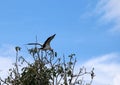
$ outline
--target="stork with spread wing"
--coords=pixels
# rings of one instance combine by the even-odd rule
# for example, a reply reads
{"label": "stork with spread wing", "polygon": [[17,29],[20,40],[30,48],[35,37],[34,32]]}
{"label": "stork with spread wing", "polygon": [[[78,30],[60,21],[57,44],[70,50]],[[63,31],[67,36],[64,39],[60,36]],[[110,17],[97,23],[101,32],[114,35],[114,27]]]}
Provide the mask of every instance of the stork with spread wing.
{"label": "stork with spread wing", "polygon": [[55,34],[51,36],[47,38],[47,39],[44,43],[41,48],[43,50],[48,50],[52,51],[53,50],[50,45],[51,40],[55,37],[56,34]]}
{"label": "stork with spread wing", "polygon": [[26,45],[40,45],[42,47],[39,49],[47,51],[46,50],[54,51],[53,50],[50,45],[51,40],[55,37],[56,34],[55,34],[51,36],[47,38],[47,39],[44,43],[43,45],[39,43],[35,42],[37,43],[29,43]]}

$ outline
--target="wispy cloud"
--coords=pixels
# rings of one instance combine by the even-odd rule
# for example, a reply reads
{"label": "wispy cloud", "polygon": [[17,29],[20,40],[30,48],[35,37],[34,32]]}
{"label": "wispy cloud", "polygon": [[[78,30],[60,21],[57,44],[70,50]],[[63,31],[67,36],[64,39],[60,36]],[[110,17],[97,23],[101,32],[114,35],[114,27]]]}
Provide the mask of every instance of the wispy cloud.
{"label": "wispy cloud", "polygon": [[120,32],[120,22],[119,24],[120,20],[120,8],[119,10],[120,6],[120,0],[99,0],[98,4],[96,5],[95,12],[96,13],[99,15],[101,15],[100,20],[105,23],[109,24],[113,23],[113,25],[109,31],[112,32]]}
{"label": "wispy cloud", "polygon": [[[14,68],[14,64],[16,59],[16,55],[15,46],[7,44],[2,44],[4,45],[0,45],[0,76],[2,79],[6,78],[9,74],[9,69]],[[21,72],[21,68],[27,65],[27,64],[24,63],[24,64],[19,67],[19,72]],[[31,61],[30,57],[29,60]],[[20,54],[22,53],[21,51]]]}
{"label": "wispy cloud", "polygon": [[94,80],[93,85],[97,85],[95,84],[100,85],[119,85],[120,83],[120,72],[119,74],[120,70],[120,62],[119,64],[120,58],[119,60],[120,54],[116,53],[109,53],[111,54],[107,54],[105,55],[99,56],[84,63],[84,67],[85,66],[88,68],[95,67],[95,72],[96,76]]}
{"label": "wispy cloud", "polygon": [[9,70],[12,66],[13,60],[7,57],[1,56],[0,57],[0,77],[3,79],[7,77],[8,76],[8,72]]}
{"label": "wispy cloud", "polygon": [[15,54],[14,46],[6,44],[2,45],[0,47],[0,76],[1,78],[5,78],[8,74],[9,69],[13,67],[12,63],[13,65],[15,59],[14,56],[15,58],[14,54]]}

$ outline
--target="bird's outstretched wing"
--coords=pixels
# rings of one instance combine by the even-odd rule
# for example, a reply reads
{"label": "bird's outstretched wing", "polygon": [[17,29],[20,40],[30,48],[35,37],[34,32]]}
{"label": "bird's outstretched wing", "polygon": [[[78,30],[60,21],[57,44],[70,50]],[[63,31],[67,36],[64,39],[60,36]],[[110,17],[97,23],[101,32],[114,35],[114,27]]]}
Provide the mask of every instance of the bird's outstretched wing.
{"label": "bird's outstretched wing", "polygon": [[56,34],[53,35],[47,38],[48,39],[44,42],[43,47],[43,49],[46,45],[50,45],[51,40],[55,37]]}
{"label": "bird's outstretched wing", "polygon": [[42,46],[42,44],[38,43],[29,43],[25,45],[38,45]]}

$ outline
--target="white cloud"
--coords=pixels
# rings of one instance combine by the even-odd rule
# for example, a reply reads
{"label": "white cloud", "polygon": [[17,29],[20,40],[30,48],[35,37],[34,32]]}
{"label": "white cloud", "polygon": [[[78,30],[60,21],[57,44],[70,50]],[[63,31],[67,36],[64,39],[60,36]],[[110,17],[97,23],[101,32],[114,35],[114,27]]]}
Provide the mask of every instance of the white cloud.
{"label": "white cloud", "polygon": [[0,76],[1,78],[5,78],[8,74],[9,69],[12,68],[13,65],[12,64],[14,63],[15,57],[15,53],[14,46],[6,44],[2,45],[0,47]]}
{"label": "white cloud", "polygon": [[0,76],[3,80],[6,76],[8,76],[9,67],[10,69],[12,66],[13,61],[9,58],[7,57],[0,56]]}
{"label": "white cloud", "polygon": [[105,23],[109,23],[112,22],[113,23],[113,27],[109,30],[112,32],[120,32],[120,22],[119,24],[120,20],[120,8],[119,10],[120,6],[120,0],[99,0],[99,1],[96,7],[95,12],[99,15],[101,15],[101,21]]}
{"label": "white cloud", "polygon": [[118,75],[114,78],[113,83],[115,85],[116,85],[120,84],[120,74],[116,74]]}
{"label": "white cloud", "polygon": [[86,68],[90,68],[94,67],[95,69],[95,73],[96,75],[94,80],[93,85],[97,85],[95,84],[100,85],[119,85],[120,83],[120,63],[117,62],[120,61],[119,56],[120,58],[120,54],[116,53],[110,53],[112,54],[108,54],[100,56],[90,60],[85,63],[84,62],[84,66],[86,66]]}
{"label": "white cloud", "polygon": [[[0,45],[0,76],[3,80],[4,79],[9,75],[9,69],[13,68],[14,67],[13,63],[14,64],[16,59],[16,55],[15,46],[7,44],[2,44],[4,45]],[[28,64],[23,63],[25,64],[22,64],[19,68],[19,72],[21,72],[21,68],[26,66]],[[29,58],[28,57],[29,61],[33,61]],[[25,54],[23,52],[20,52],[20,54],[22,53]],[[20,64],[20,63],[19,62],[19,64]]]}

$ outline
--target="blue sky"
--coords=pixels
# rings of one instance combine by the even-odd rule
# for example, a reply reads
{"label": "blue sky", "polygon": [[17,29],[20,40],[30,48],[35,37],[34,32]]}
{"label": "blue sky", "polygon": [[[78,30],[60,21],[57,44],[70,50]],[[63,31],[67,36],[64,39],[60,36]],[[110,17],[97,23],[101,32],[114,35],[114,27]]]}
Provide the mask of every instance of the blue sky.
{"label": "blue sky", "polygon": [[[14,46],[18,45],[24,48],[24,44],[35,41],[35,37],[37,34],[38,40],[38,41],[43,43],[46,39],[48,37],[54,34],[56,34],[55,38],[54,39],[51,43],[51,45],[58,54],[61,55],[65,54],[67,56],[68,54],[75,53],[77,58],[80,63],[81,64],[89,66],[94,66],[98,68],[100,72],[96,69],[97,74],[98,73],[103,72],[108,72],[106,71],[100,70],[100,67],[96,66],[99,65],[103,65],[103,63],[103,62],[97,60],[103,60],[104,62],[108,62],[108,63],[103,66],[106,66],[106,68],[109,62],[111,66],[116,65],[113,67],[119,66],[120,56],[120,24],[119,26],[120,18],[120,1],[118,0],[93,0],[95,1],[87,0],[35,0],[9,0],[5,1],[0,1],[0,36],[0,50],[1,54],[0,55],[1,59],[5,60],[7,57],[7,60],[11,59],[11,63],[14,58],[9,58],[8,53],[10,56],[10,52],[13,52],[12,49]],[[116,80],[113,79],[120,79],[120,77],[116,77],[115,75],[117,74],[114,74],[115,78],[109,77],[113,82],[111,85],[118,85],[118,83],[116,84]],[[96,80],[95,84],[100,85],[104,85],[109,84],[109,81],[108,82],[108,83],[99,83],[103,81],[103,80],[100,81]],[[120,71],[120,68],[116,69],[113,73]],[[100,80],[101,76],[96,77]],[[112,63],[110,63],[111,59],[111,55],[112,57]],[[95,62],[91,63],[92,60],[97,62]],[[5,52],[5,49],[7,49],[7,52]],[[11,53],[11,56],[15,54]],[[89,61],[91,64],[88,65]],[[108,56],[110,56],[110,60],[109,58]],[[94,64],[98,64],[95,66]],[[105,59],[102,58],[104,57]],[[2,66],[1,69],[3,68]]]}

